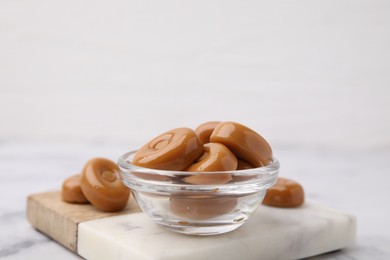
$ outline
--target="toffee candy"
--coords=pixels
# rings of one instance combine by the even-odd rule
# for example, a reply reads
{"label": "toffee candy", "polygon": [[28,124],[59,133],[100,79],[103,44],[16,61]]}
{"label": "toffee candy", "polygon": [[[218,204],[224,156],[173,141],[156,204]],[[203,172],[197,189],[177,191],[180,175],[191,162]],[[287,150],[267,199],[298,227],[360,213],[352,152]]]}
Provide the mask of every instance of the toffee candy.
{"label": "toffee candy", "polygon": [[103,211],[112,212],[122,210],[127,204],[128,198],[129,200],[130,191],[122,182],[120,178],[118,166],[113,162],[107,159],[101,158],[96,158],[88,161],[84,167],[81,177],[81,188],[87,199],[97,208]]}
{"label": "toffee candy", "polygon": [[243,160],[239,159],[238,158],[237,170],[243,170],[255,168],[254,166],[247,162]]}
{"label": "toffee candy", "polygon": [[273,186],[268,189],[266,194],[262,203],[269,206],[280,207],[298,207],[304,203],[304,190],[300,184],[292,180],[284,178],[278,178],[277,183]]}
{"label": "toffee candy", "polygon": [[212,196],[204,195],[193,195],[189,196],[183,195],[179,195],[177,196],[172,196],[169,201],[170,203],[170,208],[175,215],[189,219],[199,220],[212,218],[223,215],[230,212],[234,210],[237,204],[237,198],[229,196],[221,197]]}
{"label": "toffee candy", "polygon": [[[140,172],[132,172],[132,174],[139,178],[146,180],[157,181],[170,181],[171,179],[170,177],[163,175],[154,174],[150,173]],[[128,163],[132,163],[132,162],[131,158],[130,158],[126,160]]]}
{"label": "toffee candy", "polygon": [[177,128],[170,131],[163,133],[152,140],[139,149],[135,155],[132,162],[135,165],[146,168],[165,170],[178,171],[184,170],[202,154],[203,148],[199,138],[193,130],[189,128]]}
{"label": "toffee candy", "polygon": [[[194,173],[195,172],[202,172],[225,171],[231,171],[236,169],[237,165],[237,160],[233,153],[225,146],[221,144],[215,143],[209,143],[204,145],[204,151],[200,158],[186,170]],[[205,174],[193,175],[183,178],[183,182],[194,184],[223,184],[228,182],[232,179],[231,174],[227,173],[217,173],[215,174]]]}
{"label": "toffee candy", "polygon": [[213,132],[210,137],[210,142],[220,143],[226,145],[237,157],[246,161],[256,167],[265,166],[272,162],[272,150],[270,146],[266,140],[260,135],[251,129],[243,125],[233,122],[222,122],[216,126]]}
{"label": "toffee candy", "polygon": [[83,193],[81,189],[80,184],[81,175],[79,174],[66,178],[68,179],[65,179],[62,185],[61,195],[63,200],[70,203],[86,204],[89,203],[87,199]]}
{"label": "toffee candy", "polygon": [[[244,170],[251,169],[255,168],[255,167],[247,162],[240,159],[238,159],[237,170]],[[253,176],[242,176],[236,175],[233,177],[233,181],[237,181],[237,182],[250,180],[251,178],[252,180]]]}
{"label": "toffee candy", "polygon": [[209,143],[210,141],[210,137],[212,133],[215,128],[220,122],[221,121],[209,121],[211,122],[206,122],[198,126],[195,130],[196,134],[198,135],[200,140],[202,143],[203,144]]}
{"label": "toffee candy", "polygon": [[170,177],[162,175],[147,173],[138,173],[134,172],[133,174],[139,178],[147,180],[156,181],[170,181],[171,179]]}

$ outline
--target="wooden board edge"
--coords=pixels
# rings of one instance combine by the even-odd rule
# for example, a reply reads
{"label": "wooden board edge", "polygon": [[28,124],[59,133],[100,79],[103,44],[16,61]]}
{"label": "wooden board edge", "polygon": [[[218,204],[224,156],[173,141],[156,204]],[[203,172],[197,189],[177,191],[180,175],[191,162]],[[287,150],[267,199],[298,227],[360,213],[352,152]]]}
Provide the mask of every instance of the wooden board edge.
{"label": "wooden board edge", "polygon": [[125,209],[119,212],[102,212],[90,204],[72,204],[62,201],[60,191],[52,191],[46,192],[32,194],[27,197],[27,218],[34,228],[61,244],[77,254],[78,224],[86,221],[115,216],[137,212],[141,211],[134,199],[132,195]]}
{"label": "wooden board edge", "polygon": [[27,201],[27,218],[34,228],[38,230],[64,246],[73,252],[77,253],[77,227],[78,223],[73,222],[68,218],[58,213],[55,209],[48,207],[40,200],[38,194],[28,196]]}

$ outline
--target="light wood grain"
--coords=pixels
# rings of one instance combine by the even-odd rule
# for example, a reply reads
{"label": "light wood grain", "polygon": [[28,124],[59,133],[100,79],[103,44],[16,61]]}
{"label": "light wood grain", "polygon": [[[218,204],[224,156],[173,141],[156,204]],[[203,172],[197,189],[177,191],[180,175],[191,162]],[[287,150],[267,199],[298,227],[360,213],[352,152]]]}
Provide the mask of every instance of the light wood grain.
{"label": "light wood grain", "polygon": [[30,223],[37,229],[77,254],[77,234],[78,224],[85,221],[126,214],[134,212],[139,212],[140,210],[134,199],[131,197],[127,206],[125,209],[119,212],[111,213],[102,212],[91,205],[72,204],[62,201],[60,191],[55,191],[53,192],[45,192],[28,196],[27,205],[27,217]]}

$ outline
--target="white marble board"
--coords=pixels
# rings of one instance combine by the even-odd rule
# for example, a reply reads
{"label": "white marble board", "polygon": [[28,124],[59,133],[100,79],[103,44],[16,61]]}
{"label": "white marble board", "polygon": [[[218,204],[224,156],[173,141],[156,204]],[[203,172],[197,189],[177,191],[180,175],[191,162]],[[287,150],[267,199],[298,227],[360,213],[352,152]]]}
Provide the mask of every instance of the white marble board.
{"label": "white marble board", "polygon": [[79,224],[78,231],[78,254],[88,259],[153,259],[157,260],[225,259],[297,259],[317,255],[346,247],[354,243],[356,234],[356,218],[349,214],[311,203],[306,203],[303,207],[291,209],[284,209],[261,206],[254,214],[248,222],[238,229],[232,232],[217,236],[197,237],[173,233],[155,224],[142,213],[135,213],[88,221]]}

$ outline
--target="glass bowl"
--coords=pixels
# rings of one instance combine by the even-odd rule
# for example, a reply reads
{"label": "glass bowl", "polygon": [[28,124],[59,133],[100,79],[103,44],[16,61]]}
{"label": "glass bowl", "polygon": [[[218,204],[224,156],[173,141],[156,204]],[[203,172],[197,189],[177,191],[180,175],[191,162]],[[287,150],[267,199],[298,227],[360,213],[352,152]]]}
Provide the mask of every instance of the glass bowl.
{"label": "glass bowl", "polygon": [[[155,223],[159,224],[172,231],[192,235],[210,235],[226,233],[235,229],[244,224],[261,203],[265,195],[267,189],[276,183],[280,165],[277,159],[273,158],[272,164],[266,166],[252,169],[223,172],[195,172],[159,170],[139,167],[132,164],[132,159],[136,151],[132,151],[120,157],[118,163],[123,183],[132,190],[135,199],[140,207]],[[231,179],[228,183],[222,184],[203,185],[186,183],[183,179],[189,176],[201,174],[205,175],[216,174],[231,174]]]}

